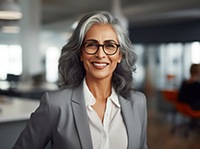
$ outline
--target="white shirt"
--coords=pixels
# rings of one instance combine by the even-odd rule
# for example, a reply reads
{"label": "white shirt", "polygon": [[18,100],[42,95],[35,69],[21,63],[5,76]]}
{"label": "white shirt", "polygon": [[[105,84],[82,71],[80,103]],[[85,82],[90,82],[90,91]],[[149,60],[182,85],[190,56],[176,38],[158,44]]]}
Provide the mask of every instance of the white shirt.
{"label": "white shirt", "polygon": [[89,120],[89,124],[91,133],[93,148],[96,149],[126,149],[128,144],[127,134],[126,129],[121,113],[121,107],[119,103],[118,97],[114,89],[112,87],[112,92],[110,96],[109,96],[107,100],[105,113],[104,115],[103,124],[101,121],[95,110],[91,107],[96,103],[96,100],[90,91],[84,79],[84,93],[86,104],[86,108]]}

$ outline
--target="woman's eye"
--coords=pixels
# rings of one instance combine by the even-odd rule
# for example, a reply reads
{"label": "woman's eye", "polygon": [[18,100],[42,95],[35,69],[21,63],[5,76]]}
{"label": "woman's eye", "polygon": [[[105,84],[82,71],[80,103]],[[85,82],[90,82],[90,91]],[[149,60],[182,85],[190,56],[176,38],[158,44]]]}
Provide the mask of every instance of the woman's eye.
{"label": "woman's eye", "polygon": [[108,48],[115,48],[115,44],[106,44],[105,46]]}
{"label": "woman's eye", "polygon": [[90,44],[86,44],[86,47],[90,48],[95,47],[93,48],[97,47],[97,45],[93,43],[88,43]]}

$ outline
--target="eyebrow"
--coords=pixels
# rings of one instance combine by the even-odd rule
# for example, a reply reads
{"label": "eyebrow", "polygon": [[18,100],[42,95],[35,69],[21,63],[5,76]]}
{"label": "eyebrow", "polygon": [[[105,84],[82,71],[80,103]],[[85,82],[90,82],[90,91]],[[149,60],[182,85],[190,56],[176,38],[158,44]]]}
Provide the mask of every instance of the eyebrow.
{"label": "eyebrow", "polygon": [[[93,42],[98,43],[98,41],[94,39],[89,39],[85,41],[85,43],[88,42]],[[111,42],[118,43],[114,40],[106,40],[102,43],[106,43]]]}

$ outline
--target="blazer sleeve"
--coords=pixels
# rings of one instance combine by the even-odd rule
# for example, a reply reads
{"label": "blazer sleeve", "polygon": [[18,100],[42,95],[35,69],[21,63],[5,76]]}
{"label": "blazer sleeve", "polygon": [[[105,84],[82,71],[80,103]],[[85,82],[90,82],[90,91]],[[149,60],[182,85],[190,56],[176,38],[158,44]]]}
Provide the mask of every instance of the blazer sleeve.
{"label": "blazer sleeve", "polygon": [[133,111],[133,112],[138,114],[135,114],[139,116],[137,120],[140,128],[141,129],[140,136],[139,141],[140,139],[139,149],[148,149],[147,144],[147,110],[146,97],[143,93],[138,91],[134,91],[133,93],[132,91],[131,97]]}
{"label": "blazer sleeve", "polygon": [[37,108],[35,112],[31,114],[31,116],[24,129],[21,133],[13,147],[13,149],[43,149],[48,143],[51,138],[52,125],[51,116],[51,108],[49,102],[49,98],[48,93],[45,93],[41,99],[39,107]]}
{"label": "blazer sleeve", "polygon": [[142,92],[141,94],[141,98],[142,96],[141,101],[143,103],[139,105],[141,106],[140,109],[141,109],[140,112],[141,121],[142,123],[141,122],[142,126],[141,139],[141,147],[139,148],[144,149],[148,149],[147,144],[147,110],[146,97]]}

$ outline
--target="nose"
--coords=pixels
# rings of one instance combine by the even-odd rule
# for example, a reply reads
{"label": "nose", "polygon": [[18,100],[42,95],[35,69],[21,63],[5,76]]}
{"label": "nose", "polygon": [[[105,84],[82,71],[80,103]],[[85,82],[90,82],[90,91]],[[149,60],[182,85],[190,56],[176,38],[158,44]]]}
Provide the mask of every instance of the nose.
{"label": "nose", "polygon": [[97,52],[96,53],[96,57],[100,58],[104,58],[106,55],[103,49],[103,46],[99,46],[99,48]]}

